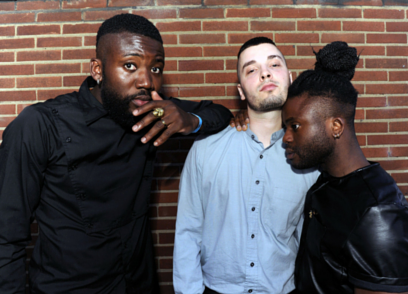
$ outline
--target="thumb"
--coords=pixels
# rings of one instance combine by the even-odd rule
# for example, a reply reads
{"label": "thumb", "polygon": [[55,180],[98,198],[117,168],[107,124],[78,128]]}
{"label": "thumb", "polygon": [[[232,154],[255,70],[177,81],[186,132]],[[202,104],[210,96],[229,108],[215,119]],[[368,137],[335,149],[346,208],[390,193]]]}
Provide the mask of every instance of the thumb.
{"label": "thumb", "polygon": [[156,91],[152,91],[151,94],[153,102],[154,101],[161,101],[163,100],[160,96]]}

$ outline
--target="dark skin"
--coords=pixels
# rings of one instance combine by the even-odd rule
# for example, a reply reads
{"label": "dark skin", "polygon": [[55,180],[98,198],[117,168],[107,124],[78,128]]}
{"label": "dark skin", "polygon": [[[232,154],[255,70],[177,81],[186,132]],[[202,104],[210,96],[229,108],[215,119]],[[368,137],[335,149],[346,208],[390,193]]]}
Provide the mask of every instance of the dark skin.
{"label": "dark skin", "polygon": [[[163,80],[164,56],[164,49],[161,43],[148,37],[127,32],[118,34],[109,34],[105,35],[100,39],[98,49],[98,58],[91,58],[90,67],[91,75],[95,80],[99,80],[100,84],[91,90],[92,93],[98,101],[102,103],[101,94],[101,88],[103,81],[102,71],[104,71],[105,76],[113,86],[115,91],[123,96],[136,94],[140,93],[144,90],[147,94],[139,94],[129,105],[129,110],[136,116],[148,113],[145,117],[140,120],[132,129],[137,132],[150,125],[152,125],[147,134],[140,140],[144,143],[148,143],[153,137],[159,136],[154,142],[154,146],[160,146],[171,136],[176,133],[187,135],[197,128],[199,121],[197,117],[182,110],[170,101],[163,101],[157,93],[161,88]],[[155,117],[152,112],[156,108],[162,108],[165,114],[160,118]]]}
{"label": "dark skin", "polygon": [[[321,164],[321,169],[336,177],[341,177],[350,173],[369,164],[359,146],[354,130],[350,129],[343,117],[331,117],[324,119],[319,113],[322,108],[316,100],[312,99],[308,99],[306,95],[287,100],[283,108],[282,116],[286,131],[283,140],[286,144],[298,147],[307,145],[308,138],[312,137],[319,128],[318,124],[323,125],[326,135],[335,142],[333,152],[328,158],[324,158]],[[359,288],[354,288],[354,294],[392,294],[388,292],[378,292]],[[295,161],[299,159],[295,153],[290,160]],[[408,294],[407,291],[401,294]]]}

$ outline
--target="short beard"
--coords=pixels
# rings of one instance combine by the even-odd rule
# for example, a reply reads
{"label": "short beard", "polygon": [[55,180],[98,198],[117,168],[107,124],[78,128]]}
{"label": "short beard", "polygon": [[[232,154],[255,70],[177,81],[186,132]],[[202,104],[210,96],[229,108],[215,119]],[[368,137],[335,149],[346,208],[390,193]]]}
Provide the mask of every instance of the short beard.
{"label": "short beard", "polygon": [[260,102],[259,105],[255,105],[249,100],[251,99],[247,99],[248,107],[253,110],[259,112],[266,112],[282,108],[283,105],[285,101],[281,96],[269,96],[268,98]]}

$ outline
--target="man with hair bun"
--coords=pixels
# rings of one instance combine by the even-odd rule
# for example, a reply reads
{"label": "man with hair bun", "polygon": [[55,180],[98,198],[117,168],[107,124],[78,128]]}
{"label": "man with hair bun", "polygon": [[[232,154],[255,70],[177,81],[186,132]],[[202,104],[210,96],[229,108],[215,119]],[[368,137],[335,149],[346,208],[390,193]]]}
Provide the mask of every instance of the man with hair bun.
{"label": "man with hair bun", "polygon": [[96,57],[91,59],[90,68],[91,76],[85,79],[78,92],[69,93],[28,107],[5,129],[0,150],[0,294],[26,293],[26,261],[25,248],[30,242],[30,224],[35,215],[39,228],[39,232],[28,269],[30,293],[55,294],[159,294],[149,220],[150,192],[157,146],[162,145],[172,134],[213,133],[227,126],[232,115],[228,109],[208,101],[197,103],[158,95],[163,82],[164,54],[163,41],[157,28],[144,17],[130,14],[121,14],[106,20],[101,26],[97,33]]}
{"label": "man with hair bun", "polygon": [[316,54],[315,69],[303,72],[289,88],[287,101],[283,108],[283,122],[286,130],[283,140],[286,145],[286,156],[292,166],[301,169],[319,165],[322,173],[316,182],[307,193],[304,212],[305,219],[298,256],[296,261],[295,278],[297,293],[308,294],[329,294],[408,293],[408,203],[390,175],[382,169],[378,163],[367,161],[358,143],[354,128],[354,117],[358,93],[351,83],[359,58],[355,49],[342,42],[334,42],[327,45]]}

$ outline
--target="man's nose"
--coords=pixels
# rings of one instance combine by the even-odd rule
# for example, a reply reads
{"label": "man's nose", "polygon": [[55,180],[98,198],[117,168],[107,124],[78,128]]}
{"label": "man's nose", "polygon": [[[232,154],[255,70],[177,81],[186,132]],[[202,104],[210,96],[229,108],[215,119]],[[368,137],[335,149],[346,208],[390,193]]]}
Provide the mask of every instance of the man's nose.
{"label": "man's nose", "polygon": [[138,88],[151,89],[153,84],[152,81],[152,79],[150,71],[146,69],[140,68],[136,77],[136,82],[135,80],[136,88]]}
{"label": "man's nose", "polygon": [[272,75],[271,73],[267,67],[263,67],[261,71],[261,80],[269,79],[273,76]]}
{"label": "man's nose", "polygon": [[287,144],[293,141],[293,138],[288,130],[286,129],[285,133],[283,137],[283,141],[286,145]]}

